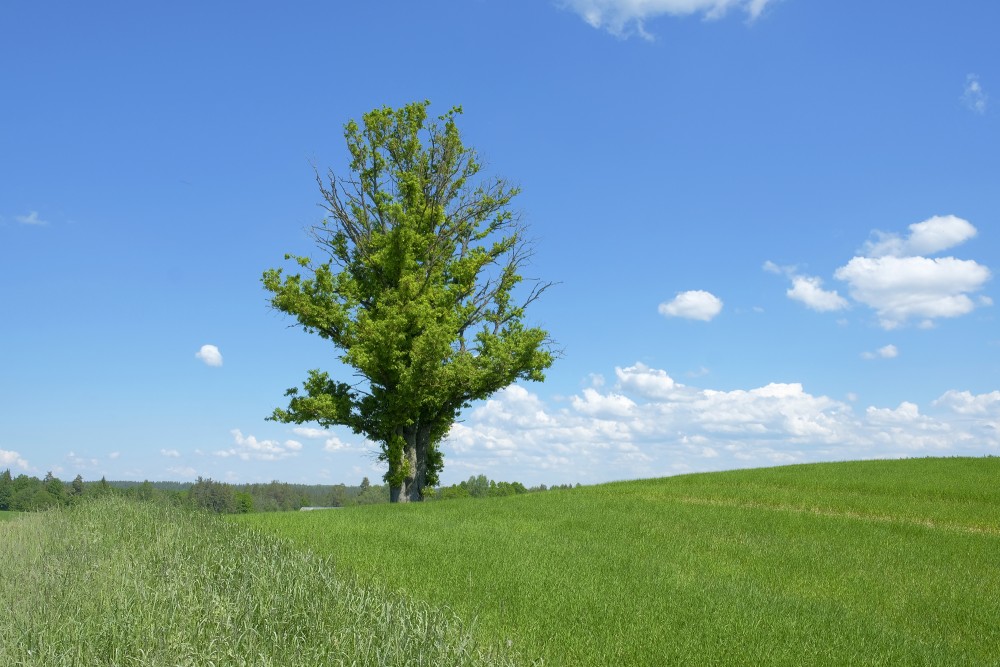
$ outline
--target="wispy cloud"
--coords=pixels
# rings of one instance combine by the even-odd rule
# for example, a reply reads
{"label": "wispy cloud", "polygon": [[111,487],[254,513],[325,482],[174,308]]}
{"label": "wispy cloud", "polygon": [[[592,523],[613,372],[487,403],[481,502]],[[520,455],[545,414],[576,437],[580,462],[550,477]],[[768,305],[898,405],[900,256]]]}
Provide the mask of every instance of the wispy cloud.
{"label": "wispy cloud", "polygon": [[175,449],[161,449],[160,454],[165,457],[174,458],[180,458],[180,452]]}
{"label": "wispy cloud", "polygon": [[773,0],[562,0],[560,5],[576,13],[593,28],[604,29],[616,36],[624,38],[636,34],[645,39],[653,39],[652,35],[645,30],[645,21],[663,16],[685,16],[699,13],[709,20],[723,18],[731,9],[742,10],[750,20],[756,19]]}
{"label": "wispy cloud", "polygon": [[962,97],[962,101],[967,108],[972,111],[979,114],[985,114],[987,109],[988,97],[981,84],[978,75],[974,74],[968,74],[966,78],[966,83]]}
{"label": "wispy cloud", "polygon": [[32,226],[43,226],[48,225],[48,222],[40,218],[38,211],[31,211],[26,215],[15,216],[15,220],[20,224]]}
{"label": "wispy cloud", "polygon": [[723,302],[717,297],[711,293],[703,290],[694,290],[678,293],[672,301],[661,303],[658,308],[660,314],[670,317],[677,317],[705,321],[710,321],[720,313],[723,307]]}
{"label": "wispy cloud", "polygon": [[862,353],[862,358],[870,360],[879,358],[886,359],[896,358],[899,354],[898,349],[895,345],[890,344],[885,346],[884,346],[873,352],[869,351]]}

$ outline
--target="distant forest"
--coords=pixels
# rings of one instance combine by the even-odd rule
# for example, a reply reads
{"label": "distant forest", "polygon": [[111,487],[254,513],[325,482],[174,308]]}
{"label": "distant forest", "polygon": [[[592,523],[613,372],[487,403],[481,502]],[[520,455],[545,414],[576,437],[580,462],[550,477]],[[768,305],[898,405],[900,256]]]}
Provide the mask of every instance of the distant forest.
{"label": "distant forest", "polygon": [[[366,476],[358,486],[292,484],[274,481],[264,484],[229,484],[199,477],[194,483],[159,481],[84,481],[79,474],[71,482],[64,482],[50,472],[42,479],[21,474],[14,478],[9,469],[0,474],[0,511],[34,511],[73,504],[89,497],[119,495],[155,502],[201,509],[217,513],[237,513],[295,511],[307,507],[331,508],[390,502],[388,484],[372,484]],[[467,497],[479,498],[509,496],[555,489],[570,489],[572,485],[540,486],[528,488],[518,482],[493,481],[481,474],[455,485],[425,489],[425,500],[435,501]]]}

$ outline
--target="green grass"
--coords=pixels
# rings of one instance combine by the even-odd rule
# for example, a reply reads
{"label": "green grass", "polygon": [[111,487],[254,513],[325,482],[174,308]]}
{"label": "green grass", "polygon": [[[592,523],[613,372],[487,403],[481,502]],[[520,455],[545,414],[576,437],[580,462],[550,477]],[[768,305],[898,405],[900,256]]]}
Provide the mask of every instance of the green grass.
{"label": "green grass", "polygon": [[319,665],[515,665],[506,647],[488,651],[452,612],[384,592],[376,585],[363,586],[336,570],[329,559],[294,549],[281,540],[211,517],[126,500],[104,499],[83,503],[76,508],[23,515],[20,520],[0,523],[3,565],[0,569],[0,664],[25,667],[98,666],[192,666],[315,667]]}
{"label": "green grass", "polygon": [[1000,458],[928,459],[795,466],[620,483],[499,499],[351,508],[332,512],[248,516],[237,519],[287,538],[357,574],[361,582],[376,582],[432,605],[447,605],[464,618],[477,618],[479,637],[486,642],[508,641],[525,655],[538,655],[553,665],[737,664],[1000,664]]}
{"label": "green grass", "polygon": [[0,511],[0,521],[12,520],[18,517],[19,513],[16,512]]}

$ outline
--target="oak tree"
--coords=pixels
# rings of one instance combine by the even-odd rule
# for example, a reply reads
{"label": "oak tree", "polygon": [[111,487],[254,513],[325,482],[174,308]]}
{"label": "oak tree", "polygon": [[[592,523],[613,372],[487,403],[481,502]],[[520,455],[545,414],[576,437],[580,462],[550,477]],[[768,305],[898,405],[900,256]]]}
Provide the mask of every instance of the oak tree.
{"label": "oak tree", "polygon": [[464,407],[519,380],[541,381],[554,358],[547,331],[524,323],[525,311],[552,283],[524,281],[521,272],[531,255],[531,245],[511,204],[519,189],[501,178],[483,176],[476,152],[462,143],[456,120],[462,109],[456,108],[435,120],[429,118],[427,101],[398,108],[381,107],[346,125],[344,134],[351,159],[349,176],[317,177],[327,216],[310,231],[322,257],[286,256],[296,267],[286,274],[281,268],[265,271],[262,280],[274,308],[294,317],[305,331],[317,334],[337,347],[339,360],[354,371],[354,378],[336,379],[320,369],[311,370],[301,388],[288,389],[288,407],[275,409],[270,419],[282,422],[345,426],[379,444],[393,503],[421,500],[424,488],[437,484],[443,461],[440,444]]}

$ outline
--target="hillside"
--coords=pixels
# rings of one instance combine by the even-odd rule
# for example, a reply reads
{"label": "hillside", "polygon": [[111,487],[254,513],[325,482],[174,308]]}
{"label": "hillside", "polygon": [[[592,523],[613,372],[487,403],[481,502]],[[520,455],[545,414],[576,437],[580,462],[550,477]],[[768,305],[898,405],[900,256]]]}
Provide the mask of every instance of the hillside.
{"label": "hillside", "polygon": [[380,506],[298,515],[253,515],[237,519],[292,539],[300,547],[333,557],[338,567],[435,605],[447,605],[465,619],[476,618],[485,641],[507,641],[524,655],[544,657],[547,665],[647,664],[996,664],[1000,659],[1000,458],[953,458],[801,465],[616,483],[536,495],[403,506]]}

